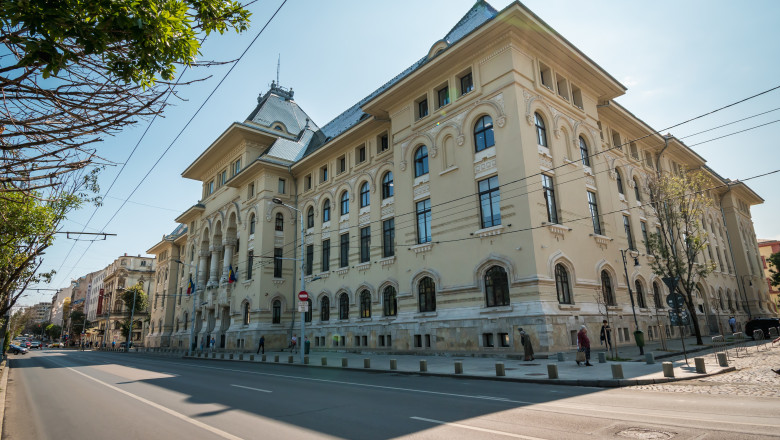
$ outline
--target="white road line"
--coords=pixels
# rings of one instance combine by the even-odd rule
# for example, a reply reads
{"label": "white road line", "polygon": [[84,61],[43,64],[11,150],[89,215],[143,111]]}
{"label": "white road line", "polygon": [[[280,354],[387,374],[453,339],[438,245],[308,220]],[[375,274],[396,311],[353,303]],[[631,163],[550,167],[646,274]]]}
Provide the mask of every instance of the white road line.
{"label": "white road line", "polygon": [[427,422],[448,426],[477,431],[500,435],[510,437],[523,439],[528,440],[546,440],[536,437],[532,437],[523,435],[488,429],[471,426],[457,423],[446,422],[437,420],[418,417],[409,417],[412,419]]}
{"label": "white road line", "polygon": [[231,386],[256,391],[268,393],[270,393],[273,391],[256,388],[249,387],[235,384],[231,384]]}
{"label": "white road line", "polygon": [[149,400],[112,385],[90,376],[84,373],[62,364],[52,361],[54,363],[66,368],[71,371],[120,393],[146,404],[188,423],[201,428],[225,439],[234,440],[243,440],[241,438],[191,418],[185,415]]}

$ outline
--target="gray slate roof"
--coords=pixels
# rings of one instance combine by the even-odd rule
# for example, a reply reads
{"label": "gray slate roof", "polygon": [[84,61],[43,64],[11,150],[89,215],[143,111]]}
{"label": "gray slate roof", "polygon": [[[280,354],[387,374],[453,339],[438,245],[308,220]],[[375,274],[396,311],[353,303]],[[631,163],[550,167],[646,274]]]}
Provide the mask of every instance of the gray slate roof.
{"label": "gray slate roof", "polygon": [[246,119],[249,122],[253,122],[264,127],[273,128],[273,123],[280,122],[284,125],[288,132],[295,135],[300,133],[307,125],[316,129],[318,128],[309,117],[292,98],[293,94],[292,90],[287,90],[273,83],[272,84],[270,90],[263,95],[258,97],[258,105]]}

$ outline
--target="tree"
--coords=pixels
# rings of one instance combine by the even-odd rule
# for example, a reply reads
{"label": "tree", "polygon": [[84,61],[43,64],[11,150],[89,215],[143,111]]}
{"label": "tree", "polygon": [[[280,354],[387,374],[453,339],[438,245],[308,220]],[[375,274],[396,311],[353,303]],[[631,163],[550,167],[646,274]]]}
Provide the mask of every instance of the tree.
{"label": "tree", "polygon": [[703,343],[694,300],[698,282],[714,269],[714,262],[706,263],[702,255],[708,244],[708,235],[701,220],[706,212],[712,205],[712,199],[707,192],[710,180],[702,171],[684,171],[676,175],[668,173],[649,179],[649,184],[651,205],[659,225],[659,231],[649,236],[648,252],[653,256],[650,260],[653,272],[663,278],[670,278],[679,280],[675,290],[683,294],[685,305],[691,317],[698,346]]}
{"label": "tree", "polygon": [[599,313],[603,316],[611,330],[612,331],[610,344],[612,359],[617,361],[618,357],[618,354],[616,346],[616,335],[615,335],[611,325],[611,320],[609,308],[610,305],[608,304],[604,294],[603,287],[597,287],[595,290],[594,297]]}
{"label": "tree", "polygon": [[96,173],[92,172],[82,177],[82,179],[68,186],[48,191],[49,196],[44,200],[39,195],[39,190],[31,193],[19,192],[0,192],[0,315],[4,315],[16,302],[30,283],[46,282],[50,281],[55,272],[37,273],[43,261],[41,257],[46,249],[53,244],[55,235],[67,214],[89,200],[89,191],[97,192]]}
{"label": "tree", "polygon": [[148,305],[147,296],[144,291],[141,282],[135,285],[125,289],[121,296],[128,314],[129,316],[133,308],[133,302],[135,298],[135,313],[137,313],[145,311]]}
{"label": "tree", "polygon": [[100,159],[92,145],[102,140],[101,136],[113,134],[142,118],[161,113],[165,105],[164,97],[174,84],[177,67],[214,64],[197,60],[203,39],[213,32],[223,33],[228,30],[243,32],[248,28],[250,13],[234,0],[123,0],[101,1],[64,0],[0,1],[0,42],[5,48],[0,73],[0,87],[3,91],[0,109],[0,192],[11,191],[27,192],[59,186],[67,174],[85,167]]}
{"label": "tree", "polygon": [[81,310],[74,310],[70,315],[71,324],[70,328],[72,334],[79,334],[84,332],[91,324],[86,318],[85,313]]}
{"label": "tree", "polygon": [[60,338],[62,330],[61,326],[54,324],[49,324],[45,329],[46,333],[50,340],[54,340]]}
{"label": "tree", "polygon": [[773,287],[777,287],[780,286],[780,272],[777,271],[780,270],[780,252],[771,254],[771,255],[767,260],[770,274],[770,282]]}

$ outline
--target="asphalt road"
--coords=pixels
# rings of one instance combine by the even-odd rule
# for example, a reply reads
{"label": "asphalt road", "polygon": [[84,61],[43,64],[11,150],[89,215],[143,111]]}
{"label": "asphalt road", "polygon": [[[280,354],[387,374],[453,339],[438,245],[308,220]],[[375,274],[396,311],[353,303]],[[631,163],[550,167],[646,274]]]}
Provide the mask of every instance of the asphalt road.
{"label": "asphalt road", "polygon": [[134,354],[48,350],[10,358],[10,371],[2,438],[7,439],[264,439],[486,439],[673,438],[742,439],[780,437],[780,400],[772,398],[702,395],[512,383],[487,380],[443,378],[305,367],[280,364],[260,364],[163,358]]}

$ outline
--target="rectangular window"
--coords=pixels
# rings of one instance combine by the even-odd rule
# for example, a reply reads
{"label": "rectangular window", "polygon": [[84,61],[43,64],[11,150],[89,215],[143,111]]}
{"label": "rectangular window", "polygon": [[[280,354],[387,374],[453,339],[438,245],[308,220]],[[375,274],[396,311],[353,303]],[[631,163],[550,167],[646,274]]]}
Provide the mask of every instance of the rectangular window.
{"label": "rectangular window", "polygon": [[422,335],[414,335],[414,347],[417,348],[421,348],[422,346]]}
{"label": "rectangular window", "polygon": [[357,161],[358,163],[362,163],[366,161],[366,150],[365,146],[362,146],[357,149]]}
{"label": "rectangular window", "polygon": [[314,246],[309,244],[306,248],[305,271],[305,275],[312,275],[313,269],[313,262]]}
{"label": "rectangular window", "polygon": [[241,160],[240,158],[234,162],[232,166],[232,175],[234,176],[238,174],[241,170]]}
{"label": "rectangular window", "polygon": [[640,223],[642,236],[643,238],[645,247],[647,252],[649,252],[649,248],[648,243],[649,242],[647,230],[647,226],[646,222],[642,221]]}
{"label": "rectangular window", "polygon": [[283,194],[287,193],[286,192],[286,180],[281,178],[280,178],[278,182],[278,193]]}
{"label": "rectangular window", "polygon": [[547,221],[550,223],[557,224],[559,220],[558,219],[557,209],[554,186],[552,177],[544,174],[542,176],[543,190],[543,194],[545,201],[547,212]]}
{"label": "rectangular window", "polygon": [[498,333],[498,337],[499,343],[501,347],[509,347],[509,334],[507,333]]}
{"label": "rectangular window", "polygon": [[461,96],[471,92],[474,88],[473,81],[473,77],[471,72],[470,72],[460,77]]}
{"label": "rectangular window", "polygon": [[636,250],[634,243],[634,240],[632,234],[630,222],[630,218],[627,216],[623,216],[623,220],[624,226],[625,231],[628,244],[628,248],[632,250]]}
{"label": "rectangular window", "polygon": [[389,138],[387,134],[385,134],[380,137],[379,145],[380,149],[380,153],[389,149]]}
{"label": "rectangular window", "polygon": [[321,260],[322,272],[329,271],[330,249],[330,241],[328,238],[327,240],[323,240],[322,245],[322,251]]}
{"label": "rectangular window", "polygon": [[325,166],[323,166],[320,171],[320,181],[322,182],[326,182],[328,179],[328,170],[327,165]]}
{"label": "rectangular window", "polygon": [[253,262],[254,254],[253,250],[248,250],[247,260],[246,278],[250,279],[252,278],[253,270]]}
{"label": "rectangular window", "polygon": [[254,197],[254,192],[255,190],[254,183],[250,183],[248,186],[248,188],[247,197],[250,198]]}
{"label": "rectangular window", "polygon": [[283,253],[282,252],[282,248],[274,248],[273,273],[274,278],[282,278],[282,261],[283,263],[282,257]]}
{"label": "rectangular window", "polygon": [[445,86],[437,91],[438,103],[438,107],[442,107],[448,105],[450,102],[449,91],[448,86]]}
{"label": "rectangular window", "polygon": [[484,333],[483,336],[483,347],[490,348],[494,347],[493,337],[493,333]]}
{"label": "rectangular window", "polygon": [[219,175],[219,185],[220,187],[224,185],[226,183],[227,179],[227,170],[223,170]]}
{"label": "rectangular window", "polygon": [[211,180],[207,185],[207,195],[209,195],[213,194],[214,190],[214,180]]}
{"label": "rectangular window", "polygon": [[394,224],[394,220],[393,218],[383,221],[383,258],[394,256],[394,239],[395,233]]}
{"label": "rectangular window", "polygon": [[346,156],[344,155],[338,159],[338,173],[340,174],[346,171]]}
{"label": "rectangular window", "polygon": [[478,182],[481,219],[481,227],[486,228],[501,225],[500,204],[500,195],[497,175]]}
{"label": "rectangular window", "polygon": [[347,267],[349,263],[349,233],[345,233],[340,236],[340,250],[339,248],[340,256],[340,267]]}
{"label": "rectangular window", "polygon": [[360,229],[360,263],[368,262],[370,259],[370,226]]}
{"label": "rectangular window", "polygon": [[311,174],[307,175],[306,175],[304,179],[304,191],[307,191],[311,189],[312,185],[312,178]]}
{"label": "rectangular window", "polygon": [[416,203],[417,233],[417,240],[418,244],[427,243],[431,241],[431,211],[430,198]]}
{"label": "rectangular window", "polygon": [[589,208],[592,219],[594,234],[599,235],[603,235],[601,227],[597,201],[596,194],[590,191],[587,191],[587,196]]}
{"label": "rectangular window", "polygon": [[418,111],[417,118],[420,119],[426,117],[428,114],[428,105],[427,98],[423,98],[422,100],[418,101],[417,106],[417,113]]}

